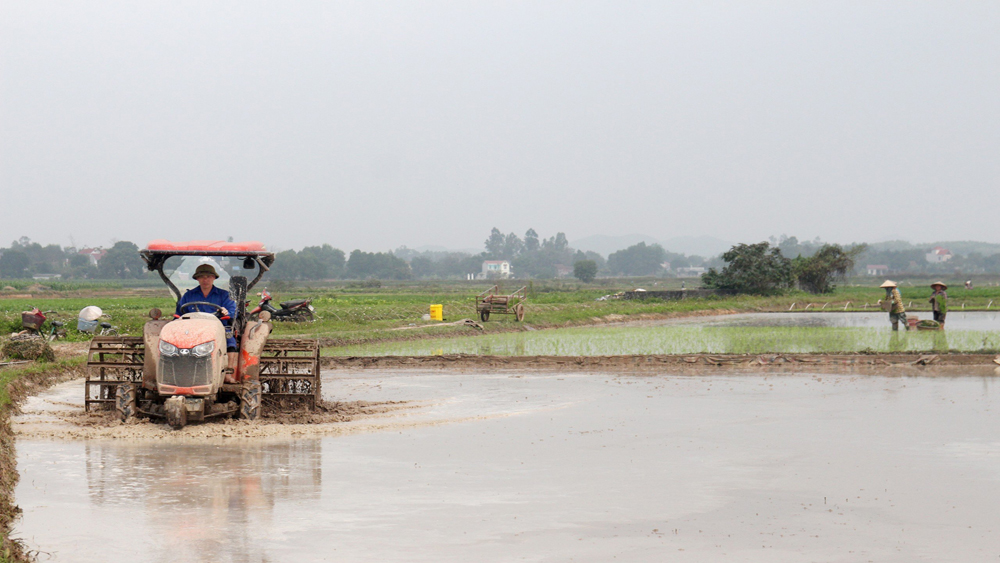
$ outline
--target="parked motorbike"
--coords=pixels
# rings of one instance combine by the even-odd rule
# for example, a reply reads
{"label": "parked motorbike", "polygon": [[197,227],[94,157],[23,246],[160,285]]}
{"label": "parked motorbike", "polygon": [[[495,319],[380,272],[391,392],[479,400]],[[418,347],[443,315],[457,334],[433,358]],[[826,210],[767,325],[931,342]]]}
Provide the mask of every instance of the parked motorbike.
{"label": "parked motorbike", "polygon": [[311,299],[301,299],[286,301],[280,303],[280,310],[271,304],[272,297],[265,288],[257,295],[262,298],[257,307],[249,312],[250,318],[256,320],[261,311],[268,311],[271,315],[272,320],[278,321],[295,322],[306,322],[314,320],[313,313],[315,310],[311,303]]}

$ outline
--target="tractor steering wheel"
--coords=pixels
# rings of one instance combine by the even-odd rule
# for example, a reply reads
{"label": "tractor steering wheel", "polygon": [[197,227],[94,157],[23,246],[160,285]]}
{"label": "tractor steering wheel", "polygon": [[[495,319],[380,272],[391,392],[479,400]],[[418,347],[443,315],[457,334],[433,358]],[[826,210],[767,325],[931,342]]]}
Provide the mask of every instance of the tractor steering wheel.
{"label": "tractor steering wheel", "polygon": [[180,307],[182,314],[186,308],[197,306],[204,306],[202,305],[213,307],[215,308],[215,315],[221,317],[221,311],[224,307],[213,303],[207,302],[189,302],[184,304]]}

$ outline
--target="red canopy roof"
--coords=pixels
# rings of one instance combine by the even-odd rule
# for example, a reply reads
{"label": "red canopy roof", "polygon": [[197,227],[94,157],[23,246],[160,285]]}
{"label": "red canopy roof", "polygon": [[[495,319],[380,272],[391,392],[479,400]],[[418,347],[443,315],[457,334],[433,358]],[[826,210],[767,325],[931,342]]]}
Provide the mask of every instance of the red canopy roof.
{"label": "red canopy roof", "polygon": [[173,253],[219,255],[235,254],[246,255],[270,254],[262,243],[257,241],[232,242],[222,241],[200,240],[181,242],[175,242],[160,239],[149,242],[146,251],[157,253]]}

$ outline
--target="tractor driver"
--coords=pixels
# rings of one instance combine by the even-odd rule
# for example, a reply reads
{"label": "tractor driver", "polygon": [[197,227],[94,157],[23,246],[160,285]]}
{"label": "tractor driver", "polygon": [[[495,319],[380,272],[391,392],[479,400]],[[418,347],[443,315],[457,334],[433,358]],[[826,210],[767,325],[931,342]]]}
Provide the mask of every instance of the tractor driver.
{"label": "tractor driver", "polygon": [[[223,317],[228,317],[237,311],[237,307],[229,292],[214,286],[214,281],[219,277],[213,266],[208,264],[202,264],[197,267],[193,276],[200,286],[187,291],[177,303],[175,317],[179,317],[183,313],[196,311],[216,313]],[[226,342],[228,357],[228,366],[225,377],[226,383],[235,383],[234,374],[237,361],[237,352],[236,341],[232,333],[232,318],[221,320],[226,327]],[[219,305],[222,309],[195,305],[182,310],[183,305],[192,302],[206,302]]]}

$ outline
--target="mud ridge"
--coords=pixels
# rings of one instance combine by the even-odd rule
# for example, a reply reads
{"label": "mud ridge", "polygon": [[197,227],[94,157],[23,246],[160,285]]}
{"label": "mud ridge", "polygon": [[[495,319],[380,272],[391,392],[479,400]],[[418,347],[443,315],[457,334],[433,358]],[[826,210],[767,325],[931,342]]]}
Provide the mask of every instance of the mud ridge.
{"label": "mud ridge", "polygon": [[574,356],[505,356],[460,354],[428,356],[325,356],[320,359],[324,369],[380,369],[503,370],[612,372],[661,372],[666,369],[675,372],[695,371],[699,374],[714,371],[722,372],[732,368],[762,369],[789,368],[800,370],[862,368],[868,371],[902,367],[916,368],[958,366],[996,368],[993,354],[963,354],[959,353],[933,354],[906,353],[902,354],[706,354],[660,355]]}
{"label": "mud ridge", "polygon": [[11,416],[19,412],[20,403],[29,396],[61,382],[81,377],[84,369],[79,366],[54,367],[51,371],[24,374],[16,378],[6,386],[11,401],[0,408],[0,539],[0,555],[13,562],[31,561],[33,559],[18,540],[9,537],[12,524],[20,514],[20,510],[14,502],[14,490],[19,478],[16,466],[15,434],[12,428]]}

